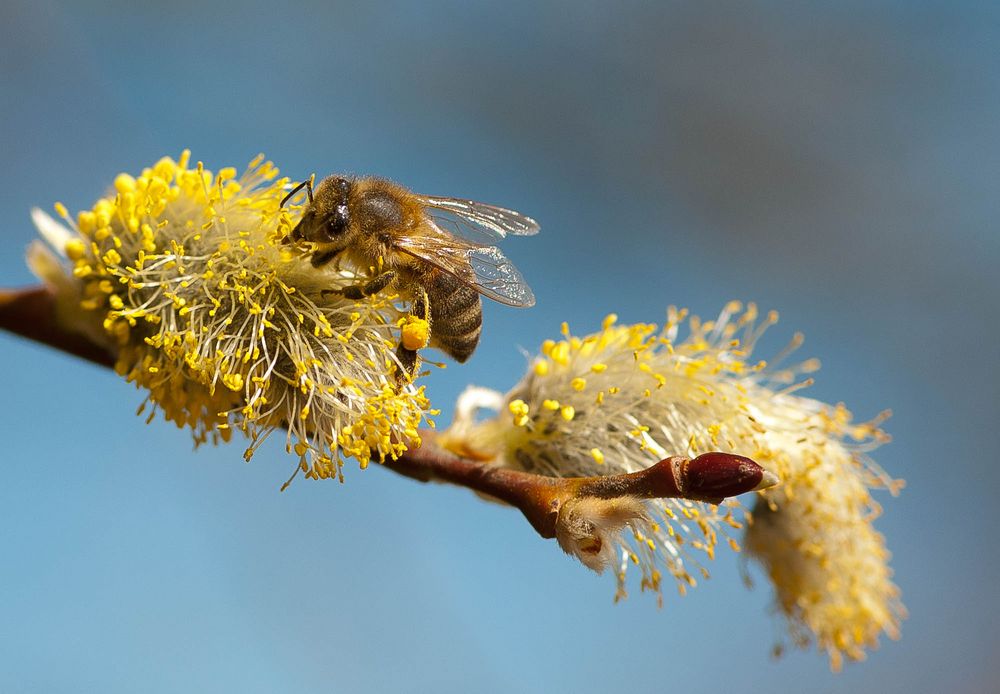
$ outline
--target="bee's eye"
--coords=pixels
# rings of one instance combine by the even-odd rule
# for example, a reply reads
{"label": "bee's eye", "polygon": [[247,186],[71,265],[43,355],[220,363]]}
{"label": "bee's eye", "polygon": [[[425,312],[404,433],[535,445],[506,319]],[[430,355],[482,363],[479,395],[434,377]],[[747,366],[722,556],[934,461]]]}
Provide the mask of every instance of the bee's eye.
{"label": "bee's eye", "polygon": [[348,227],[350,218],[348,208],[346,204],[337,205],[333,213],[325,218],[323,227],[323,231],[329,238],[329,240],[333,240],[344,233]]}

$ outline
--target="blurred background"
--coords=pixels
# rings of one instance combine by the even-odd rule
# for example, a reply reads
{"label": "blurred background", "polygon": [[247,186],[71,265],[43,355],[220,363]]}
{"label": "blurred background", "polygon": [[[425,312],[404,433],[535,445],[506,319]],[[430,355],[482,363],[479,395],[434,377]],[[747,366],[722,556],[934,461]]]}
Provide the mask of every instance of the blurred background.
{"label": "blurred background", "polygon": [[783,315],[760,355],[802,330],[808,339],[801,353],[824,361],[811,396],[847,404],[861,420],[892,407],[887,429],[896,439],[874,456],[888,472],[909,482],[901,498],[877,497],[886,510],[876,527],[886,535],[909,616],[901,637],[834,677],[823,655],[796,651],[774,662],[768,652],[783,627],[768,614],[771,592],[759,573],[755,590],[744,589],[733,553],[720,551],[710,579],[683,599],[668,591],[662,611],[634,585],[629,600],[613,605],[613,579],[593,575],[534,534],[517,512],[480,502],[465,490],[417,484],[380,469],[348,470],[346,485],[300,481],[278,494],[294,463],[273,440],[247,466],[240,445],[192,452],[188,434],[132,415],[143,396],[111,373],[1,334],[4,483],[0,487],[0,689],[7,691],[482,691],[984,692],[998,687],[997,509],[1000,205],[1000,12],[994,3],[921,2],[784,4],[708,3],[247,3],[237,9],[181,0],[170,3],[4,2],[0,12],[1,285],[31,284],[21,253],[33,236],[29,207],[89,207],[120,171],[135,171],[187,147],[210,168],[243,164],[262,151],[294,179],[337,171],[384,174],[422,192],[466,197],[514,207],[541,220],[542,235],[504,244],[539,296],[533,311],[488,305],[483,343],[469,364],[434,373],[427,384],[446,424],[456,395],[470,382],[505,390],[517,380],[531,351],[566,319],[578,333],[591,331],[610,310],[628,321],[661,321],[668,303],[711,317],[730,299],[752,300]]}

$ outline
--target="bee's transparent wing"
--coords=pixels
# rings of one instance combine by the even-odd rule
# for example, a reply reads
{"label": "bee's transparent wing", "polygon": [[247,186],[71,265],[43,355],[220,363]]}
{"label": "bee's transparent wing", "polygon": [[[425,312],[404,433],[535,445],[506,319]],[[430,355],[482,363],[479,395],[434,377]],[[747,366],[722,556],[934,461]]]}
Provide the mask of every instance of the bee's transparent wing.
{"label": "bee's transparent wing", "polygon": [[515,307],[529,307],[534,305],[535,297],[521,274],[497,247],[474,243],[439,232],[414,236],[403,236],[396,239],[397,248],[401,251],[421,259],[459,279],[490,299]]}
{"label": "bee's transparent wing", "polygon": [[460,237],[478,241],[490,241],[510,235],[533,235],[538,233],[540,227],[536,221],[518,212],[488,204],[463,199],[431,196],[420,196],[421,201],[427,209],[427,213],[444,229]]}
{"label": "bee's transparent wing", "polygon": [[496,246],[484,246],[468,251],[468,258],[476,278],[475,287],[484,295],[494,300],[515,307],[532,307],[535,303],[534,294],[518,270]]}

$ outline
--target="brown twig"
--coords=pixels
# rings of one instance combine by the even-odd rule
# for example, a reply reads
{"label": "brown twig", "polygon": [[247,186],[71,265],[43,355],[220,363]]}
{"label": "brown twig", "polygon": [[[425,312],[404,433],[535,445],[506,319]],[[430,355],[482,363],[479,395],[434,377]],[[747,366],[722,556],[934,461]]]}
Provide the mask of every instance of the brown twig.
{"label": "brown twig", "polygon": [[444,481],[491,495],[519,509],[543,538],[554,538],[559,509],[567,500],[585,497],[609,499],[622,497],[651,498],[681,497],[719,503],[726,497],[773,485],[776,480],[753,461],[745,457],[723,453],[707,453],[692,459],[672,456],[640,472],[596,477],[568,478],[551,477],[504,468],[460,458],[434,445],[432,432],[423,432],[429,439],[419,449],[410,450],[396,461],[386,461],[385,465],[395,471],[422,481]]}
{"label": "brown twig", "polygon": [[56,299],[52,291],[43,286],[14,290],[0,289],[0,328],[89,361],[108,367],[114,367],[114,357],[103,346],[95,344],[79,333],[71,331],[59,325],[56,316]]}
{"label": "brown twig", "polygon": [[[553,538],[559,510],[567,500],[588,497],[609,499],[627,496],[641,498],[681,497],[719,503],[722,499],[773,484],[777,480],[750,459],[725,453],[708,453],[693,459],[672,456],[638,473],[585,478],[557,478],[517,471],[459,457],[437,445],[432,431],[422,431],[423,446],[406,451],[399,459],[384,462],[385,467],[416,480],[446,482],[487,494],[518,508],[542,537]],[[0,328],[106,367],[114,366],[114,355],[84,336],[58,325],[55,294],[44,286],[16,290],[0,290]]]}

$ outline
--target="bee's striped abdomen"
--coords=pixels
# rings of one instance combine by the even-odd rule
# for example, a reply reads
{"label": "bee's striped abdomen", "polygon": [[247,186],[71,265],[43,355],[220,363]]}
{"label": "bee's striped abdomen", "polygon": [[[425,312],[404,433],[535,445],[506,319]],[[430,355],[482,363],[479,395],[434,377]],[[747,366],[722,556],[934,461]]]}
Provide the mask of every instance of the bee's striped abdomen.
{"label": "bee's striped abdomen", "polygon": [[437,271],[427,276],[424,286],[427,293],[430,306],[432,335],[431,344],[439,348],[460,363],[465,362],[474,351],[478,344],[482,323],[482,302],[478,292],[457,278],[445,272]]}

